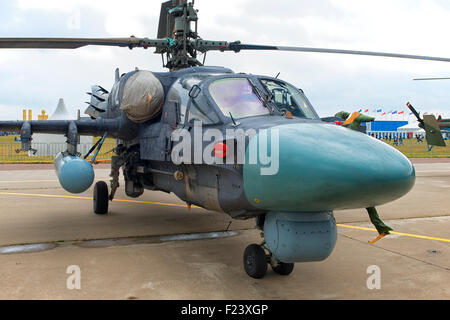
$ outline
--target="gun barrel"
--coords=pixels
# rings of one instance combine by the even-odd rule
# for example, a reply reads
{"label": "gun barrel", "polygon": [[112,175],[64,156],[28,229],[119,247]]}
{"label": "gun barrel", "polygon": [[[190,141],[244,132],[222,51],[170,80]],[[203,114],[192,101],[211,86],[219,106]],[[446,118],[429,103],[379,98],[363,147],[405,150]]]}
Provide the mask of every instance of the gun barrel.
{"label": "gun barrel", "polygon": [[423,119],[421,119],[420,115],[416,110],[411,104],[410,102],[406,102],[408,103],[406,104],[409,109],[415,116],[423,127],[424,124]]}

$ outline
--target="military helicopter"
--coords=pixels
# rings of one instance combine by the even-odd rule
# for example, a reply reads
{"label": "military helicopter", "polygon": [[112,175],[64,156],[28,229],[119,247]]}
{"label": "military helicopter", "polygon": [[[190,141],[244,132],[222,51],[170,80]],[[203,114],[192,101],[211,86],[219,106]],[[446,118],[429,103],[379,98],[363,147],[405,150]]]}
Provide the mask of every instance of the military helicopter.
{"label": "military helicopter", "polygon": [[[417,119],[419,123],[419,127],[425,130],[426,134],[426,138],[429,152],[435,146],[445,147],[446,144],[442,136],[442,129],[450,129],[450,119],[443,119],[440,115],[437,119],[433,114],[424,115],[421,119],[420,114],[408,101],[407,106]],[[429,81],[450,80],[450,78],[446,77],[441,77],[437,78],[420,78],[412,79],[415,81]]]}
{"label": "military helicopter", "polygon": [[[98,85],[92,86],[89,104],[85,112],[91,118],[72,121],[0,121],[0,130],[20,132],[23,151],[32,149],[32,134],[37,132],[67,135],[67,150],[57,155],[54,162],[57,175],[63,189],[73,193],[85,192],[94,181],[93,164],[85,160],[93,152],[98,153],[106,137],[117,138],[116,155],[112,157],[110,187],[101,180],[94,186],[93,207],[95,214],[106,214],[119,184],[119,169],[123,169],[126,195],[133,198],[141,196],[146,189],[173,193],[188,204],[225,213],[236,219],[255,219],[262,232],[262,243],[249,245],[245,250],[243,260],[245,272],[253,278],[261,278],[266,274],[269,263],[276,274],[289,275],[297,262],[326,260],[336,246],[337,232],[333,211],[341,209],[366,208],[381,237],[391,230],[378,217],[375,207],[402,197],[414,186],[415,169],[406,157],[390,146],[359,132],[321,120],[301,89],[280,79],[266,76],[237,73],[226,67],[209,67],[197,60],[198,54],[212,51],[273,50],[298,52],[349,54],[450,62],[449,58],[444,58],[362,51],[299,47],[287,47],[204,40],[198,35],[198,17],[193,1],[175,0],[162,3],[158,38],[0,38],[0,48],[74,49],[90,45],[136,48],[155,48],[169,72],[155,72],[136,70],[121,75],[117,69],[114,87],[109,91]],[[77,150],[78,135],[102,136],[84,157]]]}

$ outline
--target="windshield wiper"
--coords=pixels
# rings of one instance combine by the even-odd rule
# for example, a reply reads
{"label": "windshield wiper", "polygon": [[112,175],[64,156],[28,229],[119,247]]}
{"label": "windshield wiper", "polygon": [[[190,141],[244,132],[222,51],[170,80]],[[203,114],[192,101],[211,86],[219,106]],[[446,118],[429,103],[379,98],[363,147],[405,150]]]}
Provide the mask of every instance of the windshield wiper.
{"label": "windshield wiper", "polygon": [[248,79],[249,82],[252,87],[252,90],[253,92],[263,104],[263,106],[267,108],[272,116],[274,110],[269,105],[269,104],[272,100],[271,96],[269,101],[269,96],[265,94],[255,85],[251,79]]}

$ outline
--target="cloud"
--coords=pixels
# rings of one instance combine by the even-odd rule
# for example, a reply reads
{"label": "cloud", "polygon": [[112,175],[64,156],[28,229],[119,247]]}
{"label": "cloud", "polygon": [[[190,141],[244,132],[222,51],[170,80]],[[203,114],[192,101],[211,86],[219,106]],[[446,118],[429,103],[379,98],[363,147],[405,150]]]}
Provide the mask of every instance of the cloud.
{"label": "cloud", "polygon": [[[375,2],[355,0],[302,0],[296,1],[280,0],[275,3],[268,0],[231,0],[223,2],[198,0],[200,34],[204,39],[233,41],[238,39],[243,42],[295,46],[307,46],[433,55],[450,57],[450,45],[446,40],[446,30],[450,30],[450,5],[441,0],[382,0]],[[253,52],[229,53],[210,52],[207,57],[207,64],[227,66],[235,71],[275,76],[280,71],[280,77],[303,89],[321,116],[330,115],[341,109],[354,110],[363,105],[390,108],[403,108],[407,100],[429,112],[439,110],[450,117],[449,89],[450,82],[412,82],[413,77],[450,76],[450,64],[433,62],[320,54],[271,52]],[[50,112],[60,97],[64,97],[69,110],[83,109],[91,84],[99,84],[107,88],[111,87],[115,68],[119,67],[124,72],[138,68],[162,72],[161,59],[152,50],[87,47],[75,50],[0,50],[0,103],[9,106],[30,106],[39,110],[45,108]],[[81,0],[53,1],[16,0],[0,3],[0,33],[2,37],[39,36],[86,37],[126,37],[131,35],[152,37],[156,36],[160,7],[160,1],[137,0],[131,1]],[[1,119],[14,115],[10,107],[0,106]]]}
{"label": "cloud", "polygon": [[10,105],[0,104],[1,115],[1,119],[14,120],[22,120],[22,110],[26,108],[22,108],[18,105]]}

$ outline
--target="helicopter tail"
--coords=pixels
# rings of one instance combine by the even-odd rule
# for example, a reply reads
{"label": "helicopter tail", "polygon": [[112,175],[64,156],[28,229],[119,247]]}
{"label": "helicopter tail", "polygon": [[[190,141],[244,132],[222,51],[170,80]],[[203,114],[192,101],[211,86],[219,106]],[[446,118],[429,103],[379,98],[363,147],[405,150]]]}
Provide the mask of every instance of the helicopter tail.
{"label": "helicopter tail", "polygon": [[441,132],[439,123],[434,115],[424,115],[422,119],[416,109],[408,102],[407,106],[419,121],[419,126],[425,130],[427,143],[430,146],[441,146],[445,147],[446,145]]}
{"label": "helicopter tail", "polygon": [[446,145],[441,132],[439,124],[436,119],[434,115],[424,115],[423,118],[424,124],[424,128],[426,132],[426,138],[428,145],[435,146],[441,146],[445,147]]}

